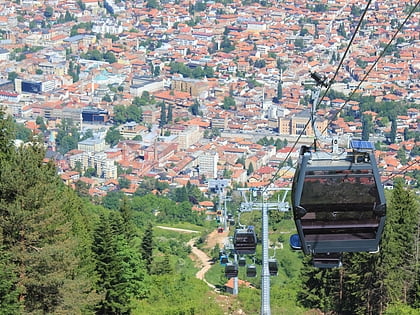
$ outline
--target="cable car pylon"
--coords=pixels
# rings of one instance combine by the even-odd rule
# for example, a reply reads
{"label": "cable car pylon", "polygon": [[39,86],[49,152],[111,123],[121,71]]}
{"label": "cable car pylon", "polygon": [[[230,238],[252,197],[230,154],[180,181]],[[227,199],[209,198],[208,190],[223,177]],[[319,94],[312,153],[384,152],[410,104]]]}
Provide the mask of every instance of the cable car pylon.
{"label": "cable car pylon", "polygon": [[[272,210],[281,211],[287,211],[284,209],[289,209],[289,204],[285,201],[287,193],[291,188],[269,187],[263,187],[258,189],[252,188],[238,188],[239,191],[243,191],[243,196],[245,200],[241,205],[240,212],[250,212],[255,210],[262,211],[262,264],[261,287],[262,288],[261,295],[261,306],[260,315],[271,315],[270,298],[270,265],[269,248],[268,225],[268,211]],[[267,202],[268,195],[268,191],[285,191],[285,195],[281,201],[275,202]],[[258,197],[258,192],[261,197],[261,201],[256,202],[255,203],[251,197],[248,201],[246,191],[250,192],[252,197]],[[248,269],[250,277],[255,275],[255,271],[252,267]],[[273,268],[271,274],[274,274]]]}

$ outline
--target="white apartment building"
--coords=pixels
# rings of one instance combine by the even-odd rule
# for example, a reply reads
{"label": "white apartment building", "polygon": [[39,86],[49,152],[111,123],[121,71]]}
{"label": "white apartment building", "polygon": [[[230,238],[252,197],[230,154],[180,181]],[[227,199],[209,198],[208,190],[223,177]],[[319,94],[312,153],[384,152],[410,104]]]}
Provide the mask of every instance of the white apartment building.
{"label": "white apartment building", "polygon": [[219,159],[218,153],[215,151],[212,151],[208,152],[204,152],[200,155],[198,157],[198,163],[200,175],[204,175],[206,178],[211,179],[217,178],[217,167]]}
{"label": "white apartment building", "polygon": [[81,152],[83,153],[72,155],[69,160],[69,163],[72,168],[76,168],[78,162],[79,162],[83,172],[89,168],[96,168],[96,176],[107,179],[117,179],[118,175],[117,174],[117,167],[114,162],[114,161],[107,159],[106,154],[103,152],[96,153],[92,152]]}

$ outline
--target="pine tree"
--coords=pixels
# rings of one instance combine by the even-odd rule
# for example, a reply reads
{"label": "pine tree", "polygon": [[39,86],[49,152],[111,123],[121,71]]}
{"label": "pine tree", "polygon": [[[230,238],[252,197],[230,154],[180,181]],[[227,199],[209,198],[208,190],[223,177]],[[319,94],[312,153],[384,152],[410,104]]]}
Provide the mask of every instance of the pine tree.
{"label": "pine tree", "polygon": [[45,152],[42,145],[34,144],[14,149],[10,144],[13,138],[13,132],[9,132],[10,120],[0,119],[0,123],[4,132],[1,140],[0,169],[1,174],[0,189],[0,226],[4,251],[11,257],[4,269],[13,268],[18,274],[18,281],[15,286],[19,292],[18,300],[23,304],[25,313],[39,312],[50,313],[59,312],[76,313],[87,308],[90,300],[92,287],[80,268],[79,249],[79,240],[72,231],[71,219],[64,209],[66,200],[63,185],[57,175],[54,164],[43,162]]}
{"label": "pine tree", "polygon": [[9,260],[10,258],[8,254],[0,247],[1,256],[0,254],[0,315],[7,315],[22,314],[22,304],[18,300],[19,292],[16,287],[18,280],[17,276],[13,269],[12,265]]}
{"label": "pine tree", "polygon": [[165,103],[162,103],[161,106],[161,112],[160,116],[159,127],[161,128],[166,125],[167,121],[166,112],[166,108]]}
{"label": "pine tree", "polygon": [[384,283],[386,295],[383,296],[382,304],[395,303],[401,302],[404,303],[410,302],[414,305],[416,301],[410,298],[410,293],[415,292],[418,287],[418,263],[416,255],[416,247],[418,243],[418,223],[420,212],[420,208],[418,203],[410,191],[404,187],[401,181],[397,181],[388,204],[387,215],[387,222],[384,231],[381,249],[381,265],[384,277]]}
{"label": "pine tree", "polygon": [[169,257],[168,255],[164,255],[163,260],[157,261],[153,265],[152,271],[151,272],[156,275],[158,275],[171,274],[173,271],[173,269],[170,263]]}
{"label": "pine tree", "polygon": [[341,291],[343,298],[339,306],[339,310],[346,314],[379,314],[380,305],[377,302],[383,292],[382,277],[378,267],[379,261],[379,254],[367,253],[347,253],[343,255],[343,271],[341,283],[343,283]]}
{"label": "pine tree", "polygon": [[153,239],[153,227],[150,223],[145,230],[141,245],[141,254],[142,258],[145,263],[146,270],[147,270],[150,275],[150,273],[152,268],[153,258],[153,250],[154,246]]}
{"label": "pine tree", "polygon": [[277,91],[277,96],[278,100],[282,100],[281,99],[283,95],[282,83],[284,82],[280,81],[278,82]]}
{"label": "pine tree", "polygon": [[172,122],[173,118],[173,109],[172,105],[169,105],[168,107],[167,118],[167,122]]}
{"label": "pine tree", "polygon": [[131,309],[131,299],[136,299],[144,297],[146,293],[146,288],[144,282],[145,276],[139,255],[128,243],[125,237],[121,232],[120,226],[122,221],[117,212],[109,217],[102,215],[98,226],[95,232],[93,246],[92,248],[95,255],[96,263],[96,271],[98,275],[97,286],[98,291],[103,294],[103,299],[97,304],[97,314],[129,314]]}
{"label": "pine tree", "polygon": [[390,141],[391,143],[395,143],[396,139],[397,129],[397,125],[395,117],[393,120],[392,118],[391,125],[390,137],[389,135]]}
{"label": "pine tree", "polygon": [[340,299],[339,298],[339,269],[325,269],[315,268],[310,265],[309,257],[306,257],[302,271],[302,289],[298,293],[298,300],[304,307],[321,309],[325,313],[335,310]]}
{"label": "pine tree", "polygon": [[250,174],[251,176],[254,171],[254,168],[253,163],[249,163],[248,170],[247,169],[247,173],[248,177]]}
{"label": "pine tree", "polygon": [[122,220],[122,231],[128,240],[132,240],[136,235],[136,230],[133,219],[133,211],[126,196],[124,196],[121,203],[120,208],[120,212]]}

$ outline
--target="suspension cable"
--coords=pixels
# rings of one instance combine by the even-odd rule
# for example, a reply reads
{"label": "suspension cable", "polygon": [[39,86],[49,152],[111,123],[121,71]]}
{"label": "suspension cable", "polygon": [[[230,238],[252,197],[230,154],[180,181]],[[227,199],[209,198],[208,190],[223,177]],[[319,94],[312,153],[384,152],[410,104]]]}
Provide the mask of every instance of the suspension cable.
{"label": "suspension cable", "polygon": [[[321,98],[315,106],[316,108],[320,104],[329,90],[331,86],[331,84],[335,79],[348,53],[358,31],[367,12],[372,0],[369,0],[364,10],[353,34],[340,61],[334,74]],[[265,188],[266,189],[276,180],[281,169],[285,164],[290,157],[291,154],[297,145],[297,144],[306,130],[312,119],[309,119],[304,126],[304,127],[299,134],[292,147],[288,153],[283,161],[279,165],[276,171],[271,178]],[[283,172],[282,176],[285,174]]]}
{"label": "suspension cable", "polygon": [[395,177],[403,173],[413,166],[420,163],[420,161],[416,160],[415,160],[410,164],[408,164],[403,168],[396,173],[392,174],[393,175],[388,176],[386,180],[382,181],[382,185],[383,184],[387,181],[391,180]]}
{"label": "suspension cable", "polygon": [[330,123],[335,120],[338,115],[352,98],[357,91],[364,82],[370,73],[374,68],[379,61],[384,55],[391,44],[413,13],[414,13],[420,2],[420,0],[419,0],[413,8],[412,8],[407,16],[403,22],[399,26],[396,31],[391,38],[378,57],[371,66],[357,86],[350,94],[346,101],[344,103],[334,115],[330,118],[328,124],[326,125],[328,126],[323,129],[322,133],[326,131],[327,128]]}

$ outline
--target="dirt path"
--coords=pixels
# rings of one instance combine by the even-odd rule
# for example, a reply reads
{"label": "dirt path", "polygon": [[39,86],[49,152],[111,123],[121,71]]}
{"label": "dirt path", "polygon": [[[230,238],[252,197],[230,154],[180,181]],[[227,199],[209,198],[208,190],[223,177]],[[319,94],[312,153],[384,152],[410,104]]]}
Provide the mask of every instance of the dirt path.
{"label": "dirt path", "polygon": [[161,226],[155,226],[162,229],[163,229],[175,231],[189,233],[199,233],[199,231],[192,230],[186,229],[177,228]]}
{"label": "dirt path", "polygon": [[[224,295],[219,292],[214,285],[208,282],[205,278],[205,274],[211,267],[212,263],[211,258],[206,253],[195,246],[195,242],[199,239],[196,237],[188,241],[187,245],[191,246],[192,251],[191,252],[190,257],[201,269],[197,272],[195,276],[206,283],[210,288],[214,290],[209,293],[222,308],[224,310],[224,314],[235,315],[247,315],[239,306],[235,296],[229,295]],[[225,241],[228,236],[229,232],[218,233],[217,229],[208,235],[203,248],[209,249],[213,248],[218,244],[220,248],[223,248]],[[187,233],[198,233],[197,231],[182,229],[159,226],[159,228],[176,231]]]}
{"label": "dirt path", "polygon": [[[195,238],[186,243],[191,246],[192,250],[192,255],[196,257],[191,257],[193,261],[195,261],[201,265],[201,269],[196,273],[196,278],[197,278],[203,281],[210,287],[213,289],[215,289],[214,285],[206,281],[205,276],[206,272],[211,268],[212,262],[210,257],[203,251],[197,248],[194,244],[197,239]],[[215,230],[208,235],[206,239],[205,245],[202,247],[211,249],[218,243],[220,248],[223,248],[224,242],[229,232],[219,233]]]}
{"label": "dirt path", "polygon": [[[210,257],[203,251],[198,248],[194,245],[197,239],[198,238],[193,238],[187,243],[192,249],[191,255],[191,259],[197,263],[201,268],[196,274],[196,278],[197,278],[203,281],[210,287],[215,290],[215,286],[205,280],[205,275],[207,271],[211,268],[212,262]],[[207,236],[205,243],[203,247],[211,249],[217,245],[218,243],[220,248],[224,248],[224,242],[228,235],[228,230],[222,233],[218,233],[217,228]],[[160,226],[157,226],[158,228],[175,231],[187,233],[199,233],[198,231]]]}

